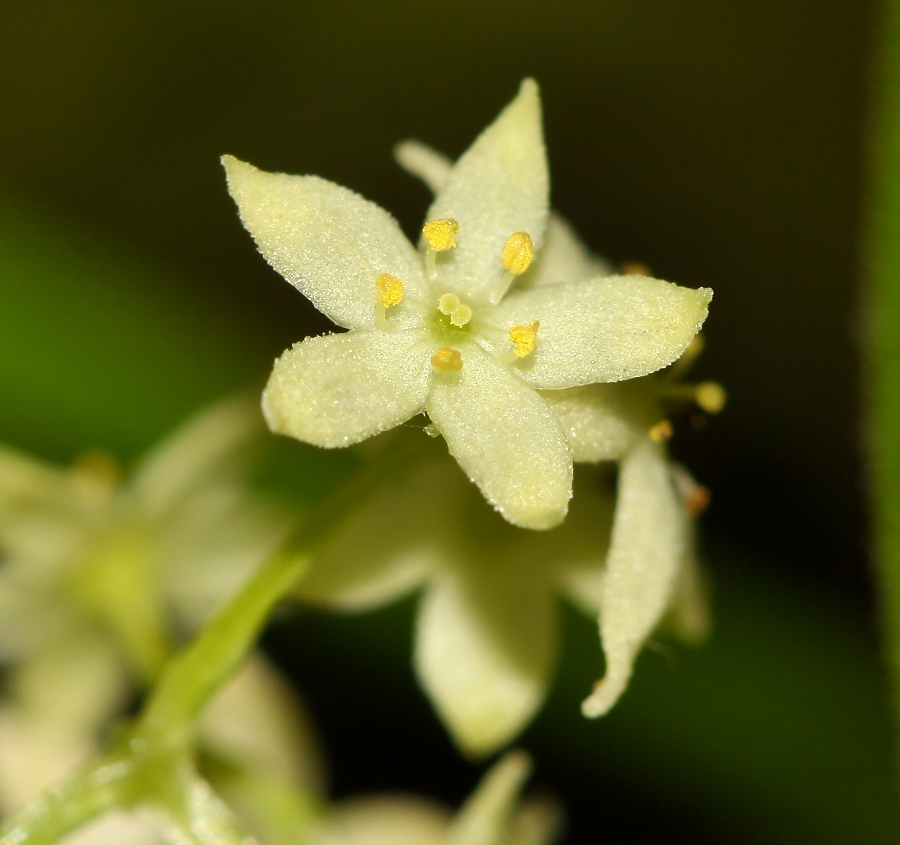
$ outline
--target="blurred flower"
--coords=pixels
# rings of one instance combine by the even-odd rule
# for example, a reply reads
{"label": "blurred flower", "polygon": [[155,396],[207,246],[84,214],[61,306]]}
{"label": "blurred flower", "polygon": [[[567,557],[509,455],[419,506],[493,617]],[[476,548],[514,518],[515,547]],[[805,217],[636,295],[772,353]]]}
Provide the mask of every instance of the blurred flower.
{"label": "blurred flower", "polygon": [[313,840],[313,845],[550,845],[557,840],[562,826],[562,814],[556,803],[550,800],[531,799],[520,803],[519,793],[532,768],[528,758],[523,752],[510,752],[488,771],[478,788],[456,815],[452,816],[441,806],[421,798],[385,795],[348,800],[337,805],[331,820]]}
{"label": "blurred flower", "polygon": [[215,607],[231,595],[277,545],[290,523],[284,512],[246,492],[242,483],[253,448],[265,431],[256,409],[246,401],[230,401],[199,415],[142,460],[129,482],[120,482],[119,471],[110,458],[98,454],[86,455],[70,469],[56,468],[4,447],[0,451],[0,655],[10,667],[8,685],[24,710],[47,722],[51,718],[67,733],[79,735],[95,732],[120,705],[134,680],[145,686],[155,678],[177,637],[199,626]]}
{"label": "blurred flower", "polygon": [[[707,413],[718,413],[725,403],[725,392],[717,383],[681,384],[679,380],[703,347],[698,335],[682,358],[669,370],[618,384],[598,384],[540,392],[562,420],[575,462],[618,461],[620,466],[617,497],[604,581],[598,606],[601,634],[607,665],[606,676],[584,703],[584,714],[594,717],[609,711],[627,686],[638,653],[669,610],[669,621],[684,639],[695,642],[703,638],[710,624],[702,579],[695,553],[693,520],[705,507],[709,495],[684,469],[668,460],[665,442],[672,433],[665,406],[675,400],[695,400]],[[586,276],[613,272],[606,262],[590,253],[560,216],[551,212],[544,252],[539,262],[516,283],[530,290],[555,286]],[[422,179],[435,193],[442,190],[452,170],[449,159],[418,141],[405,141],[394,150],[398,161],[406,170]]]}
{"label": "blurred flower", "polygon": [[[214,697],[203,714],[197,729],[201,770],[243,824],[268,845],[287,845],[302,841],[319,822],[324,778],[322,759],[314,732],[298,697],[265,658],[256,653]],[[101,749],[97,733],[54,718],[52,713],[38,713],[14,701],[0,703],[0,813],[12,812]],[[148,807],[132,812],[118,811],[106,815],[66,838],[65,845],[162,845],[168,825],[162,809]],[[91,677],[81,679],[78,691],[87,696],[92,692]]]}
{"label": "blurred flower", "polygon": [[424,584],[416,631],[415,664],[421,683],[458,744],[469,754],[484,755],[509,742],[526,725],[542,702],[558,657],[558,593],[564,593],[594,616],[599,608],[613,499],[603,491],[592,473],[580,474],[570,516],[560,528],[538,533],[516,529],[491,512],[449,460],[440,458],[424,466],[351,516],[314,560],[311,570],[295,589],[300,598],[351,612],[381,606]]}
{"label": "blurred flower", "polygon": [[[572,458],[561,424],[537,391],[628,379],[658,370],[678,358],[705,319],[711,290],[691,290],[647,277],[580,276],[558,286],[527,288],[514,283],[541,262],[548,216],[548,178],[537,85],[526,79],[518,95],[451,168],[426,217],[418,253],[388,213],[346,189],[316,177],[265,173],[226,155],[223,160],[243,222],[267,260],[335,323],[350,329],[349,333],[306,339],[278,359],[262,400],[271,429],[323,447],[347,446],[391,428],[425,410],[445,438],[451,453],[493,506],[510,522],[525,527],[546,529],[563,521],[571,494]],[[546,240],[567,236],[563,225],[554,219]]]}

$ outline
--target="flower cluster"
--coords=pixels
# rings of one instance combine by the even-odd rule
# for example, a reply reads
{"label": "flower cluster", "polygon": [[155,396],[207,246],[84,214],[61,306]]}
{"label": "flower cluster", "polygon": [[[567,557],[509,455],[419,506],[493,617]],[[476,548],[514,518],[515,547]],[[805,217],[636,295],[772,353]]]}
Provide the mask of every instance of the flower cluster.
{"label": "flower cluster", "polygon": [[573,462],[619,461],[617,499],[586,489],[563,527],[535,536],[478,516],[466,486],[445,463],[436,462],[349,521],[325,549],[297,592],[304,599],[351,611],[375,607],[424,584],[414,659],[423,685],[460,746],[472,754],[488,753],[514,737],[542,703],[555,661],[556,592],[562,592],[599,619],[607,672],[582,708],[589,717],[606,713],[626,688],[637,653],[670,609],[695,636],[706,620],[693,548],[691,516],[699,489],[686,472],[669,463],[663,441],[669,426],[661,403],[671,375],[651,375],[682,357],[706,317],[711,291],[686,289],[643,275],[619,275],[582,245],[564,219],[548,209],[548,179],[536,85],[526,80],[517,96],[456,163],[418,142],[404,142],[395,151],[402,166],[425,181],[435,194],[416,251],[385,212],[349,191],[315,177],[268,174],[226,157],[229,185],[244,222],[268,262],[348,333],[304,340],[277,361],[262,402],[271,429],[324,447],[347,446],[425,411],[431,419],[427,432],[444,437],[450,453],[501,515],[514,526],[551,530],[565,517],[571,492]]}

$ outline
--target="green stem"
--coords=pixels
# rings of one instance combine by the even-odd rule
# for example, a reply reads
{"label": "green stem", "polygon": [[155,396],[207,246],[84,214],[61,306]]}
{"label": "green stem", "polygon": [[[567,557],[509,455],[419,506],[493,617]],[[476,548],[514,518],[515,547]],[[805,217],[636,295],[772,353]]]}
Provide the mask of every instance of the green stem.
{"label": "green stem", "polygon": [[893,679],[895,712],[900,720],[900,1],[888,0],[882,8],[882,19],[878,31],[880,39],[874,102],[874,128],[870,180],[871,192],[866,245],[866,277],[865,301],[868,332],[864,357],[869,470],[876,567],[881,589],[882,615],[887,654]]}

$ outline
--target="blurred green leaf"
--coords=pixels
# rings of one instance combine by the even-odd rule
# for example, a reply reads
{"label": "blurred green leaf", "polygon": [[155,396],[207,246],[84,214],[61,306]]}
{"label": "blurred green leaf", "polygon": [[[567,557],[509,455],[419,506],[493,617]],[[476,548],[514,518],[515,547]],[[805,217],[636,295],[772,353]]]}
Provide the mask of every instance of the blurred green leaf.
{"label": "blurred green leaf", "polygon": [[895,711],[900,724],[900,1],[886,0],[881,9],[874,95],[875,108],[870,169],[870,202],[865,252],[867,283],[865,298],[867,326],[865,357],[869,463],[875,555],[882,591],[881,606],[888,658],[893,675]]}
{"label": "blurred green leaf", "polygon": [[8,198],[0,198],[0,284],[3,306],[0,310],[0,438],[46,453],[67,458],[73,450],[100,445],[131,455],[146,447],[203,403],[263,378],[269,364],[265,345],[216,301],[200,301],[176,273],[155,266],[89,232],[62,223]]}

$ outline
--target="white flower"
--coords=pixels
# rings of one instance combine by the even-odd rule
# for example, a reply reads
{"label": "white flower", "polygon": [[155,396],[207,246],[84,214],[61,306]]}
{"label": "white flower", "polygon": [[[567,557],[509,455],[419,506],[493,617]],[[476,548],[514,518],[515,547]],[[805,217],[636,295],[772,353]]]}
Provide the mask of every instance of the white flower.
{"label": "white flower", "polygon": [[[121,483],[111,458],[89,455],[70,469],[57,468],[7,448],[0,449],[0,650],[22,689],[28,691],[29,708],[71,711],[71,722],[84,725],[88,710],[98,726],[117,704],[130,680],[152,682],[168,655],[176,635],[197,627],[217,605],[230,596],[278,543],[289,524],[283,512],[248,494],[240,482],[247,456],[265,431],[256,409],[249,403],[230,401],[198,416],[144,459],[128,482]],[[79,672],[95,680],[89,685],[78,682]]]}
{"label": "white flower", "polygon": [[351,799],[336,805],[333,817],[313,840],[312,845],[550,845],[557,840],[561,829],[562,815],[555,802],[537,799],[520,800],[519,794],[531,768],[529,758],[521,752],[511,752],[498,761],[487,773],[478,788],[454,817],[440,805],[418,797],[385,795]]}
{"label": "white flower", "polygon": [[[576,462],[618,461],[620,466],[615,512],[603,585],[595,594],[608,672],[584,704],[585,715],[596,717],[610,710],[627,686],[637,654],[668,612],[682,638],[695,641],[702,638],[709,625],[703,585],[695,552],[693,517],[702,509],[704,492],[685,470],[669,461],[664,443],[667,425],[663,403],[675,399],[693,399],[709,412],[718,412],[724,403],[724,391],[712,381],[693,386],[676,382],[702,348],[698,336],[682,359],[668,371],[618,384],[597,384],[541,393],[561,419]],[[596,273],[609,273],[612,269],[583,246],[566,222],[556,214],[551,214],[542,261],[522,277],[521,284],[531,289],[551,287]],[[397,146],[396,155],[400,164],[438,193],[446,183],[452,166],[445,156],[418,142],[408,141]]]}
{"label": "white flower", "polygon": [[509,742],[533,716],[544,699],[558,656],[559,594],[565,595],[594,617],[599,610],[613,501],[588,470],[578,476],[571,514],[561,527],[537,534],[513,527],[491,512],[449,460],[440,456],[352,515],[314,560],[311,570],[294,590],[301,599],[346,611],[367,611],[423,586],[416,627],[414,662],[421,684],[458,745],[470,755],[484,755]]}
{"label": "white flower", "polygon": [[350,332],[304,340],[277,360],[262,402],[272,430],[324,447],[346,446],[392,428],[425,410],[446,440],[451,453],[493,506],[511,522],[525,527],[548,528],[563,520],[571,492],[572,458],[560,422],[537,391],[634,378],[657,370],[679,357],[704,320],[712,291],[692,290],[649,278],[608,276],[578,279],[552,288],[519,289],[515,282],[542,253],[548,212],[548,178],[537,85],[526,79],[517,97],[454,165],[428,213],[419,252],[409,243],[394,220],[384,211],[351,191],[316,177],[265,173],[226,155],[223,160],[242,221],[271,265],[310,299],[317,308]]}

